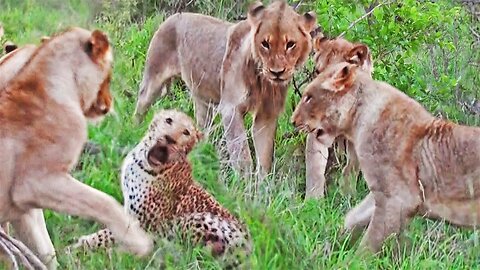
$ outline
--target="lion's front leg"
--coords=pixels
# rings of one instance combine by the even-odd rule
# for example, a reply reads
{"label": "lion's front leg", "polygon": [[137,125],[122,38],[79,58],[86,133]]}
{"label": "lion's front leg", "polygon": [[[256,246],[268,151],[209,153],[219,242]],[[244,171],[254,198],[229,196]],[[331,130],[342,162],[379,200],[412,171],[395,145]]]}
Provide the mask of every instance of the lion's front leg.
{"label": "lion's front leg", "polygon": [[244,125],[243,116],[236,107],[225,106],[221,111],[222,120],[229,158],[229,162],[237,172],[238,172],[244,177],[248,177],[252,170],[252,160],[248,142],[247,134]]}
{"label": "lion's front leg", "polygon": [[19,178],[19,185],[13,189],[12,196],[14,203],[24,208],[31,207],[51,209],[57,212],[89,218],[91,218],[106,225],[113,233],[113,234],[126,249],[135,254],[142,256],[148,255],[153,247],[153,243],[148,234],[141,229],[138,221],[125,213],[119,203],[112,197],[102,192],[84,184],[74,178],[68,174],[63,172],[54,172],[30,177],[26,176]]}
{"label": "lion's front leg", "polygon": [[391,189],[398,192],[397,193],[391,194],[384,192],[374,191],[373,194],[375,205],[370,223],[359,247],[359,251],[370,251],[374,253],[379,252],[385,239],[394,234],[398,235],[416,212],[416,210],[421,203],[419,196],[410,194],[407,188],[405,187],[400,189]]}
{"label": "lion's front leg", "polygon": [[11,222],[14,229],[16,237],[32,250],[47,267],[50,270],[57,269],[57,263],[55,250],[46,227],[43,211],[40,209],[32,209],[22,216],[17,220]]}
{"label": "lion's front leg", "polygon": [[260,114],[256,114],[255,117],[252,129],[253,134],[253,138],[256,156],[257,166],[257,172],[260,179],[264,179],[271,169],[274,151],[274,141],[276,132],[277,122],[277,117],[265,117]]}
{"label": "lion's front leg", "polygon": [[312,198],[322,198],[325,194],[325,182],[326,184],[325,174],[328,157],[328,146],[325,145],[319,142],[314,134],[308,134],[307,139],[305,152],[306,172],[306,192],[305,199]]}

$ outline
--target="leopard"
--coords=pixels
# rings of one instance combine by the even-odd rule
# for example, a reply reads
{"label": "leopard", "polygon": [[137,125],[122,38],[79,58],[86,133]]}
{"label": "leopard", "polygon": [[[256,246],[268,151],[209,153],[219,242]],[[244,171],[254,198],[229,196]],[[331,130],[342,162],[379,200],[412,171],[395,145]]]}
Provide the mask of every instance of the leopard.
{"label": "leopard", "polygon": [[[311,11],[300,15],[285,1],[274,1],[267,6],[258,1],[249,5],[246,19],[235,23],[200,14],[183,12],[172,15],[161,24],[151,40],[147,53],[143,77],[139,88],[134,118],[136,122],[141,122],[149,108],[157,99],[164,96],[168,91],[167,87],[173,78],[181,77],[190,91],[193,99],[196,121],[203,130],[210,126],[216,115],[220,114],[226,146],[229,157],[227,163],[245,178],[249,178],[253,172],[262,180],[271,170],[274,154],[274,142],[278,117],[284,110],[289,84],[295,71],[304,65],[312,49],[312,38],[310,33],[316,27],[316,14]],[[248,142],[249,138],[245,128],[244,119],[249,112],[253,115],[252,133],[256,162],[255,169]]]}
{"label": "leopard", "polygon": [[[325,196],[326,184],[326,178],[325,174],[329,155],[333,153],[338,155],[345,151],[347,158],[347,162],[342,172],[343,180],[340,184],[340,190],[346,195],[354,196],[356,192],[356,186],[359,173],[358,159],[355,152],[353,144],[341,136],[336,139],[334,145],[337,145],[337,151],[329,151],[328,147],[318,142],[312,134],[307,135],[305,154],[306,174],[306,182],[305,199],[318,199]],[[330,38],[320,33],[314,38],[313,45],[313,60],[315,65],[314,76],[318,76],[321,73],[329,66],[344,62],[355,64],[372,76],[373,70],[373,61],[371,52],[368,46],[359,42],[351,42],[341,37]]]}
{"label": "leopard", "polygon": [[[247,254],[251,252],[251,242],[249,234],[245,226],[200,185],[195,180],[192,175],[192,168],[187,156],[199,140],[203,139],[203,133],[195,127],[194,120],[181,111],[171,109],[158,111],[154,117],[144,137],[125,158],[122,168],[121,181],[125,212],[139,220],[142,227],[146,230],[164,238],[170,238],[179,234],[184,239],[190,237],[193,243],[204,245],[211,249],[213,255],[218,256],[240,250]],[[83,247],[89,249],[94,249],[111,247],[116,241],[108,229],[104,229],[95,233],[80,237],[78,241],[72,248]]]}
{"label": "leopard", "polygon": [[342,135],[353,142],[360,166],[370,192],[359,204],[348,212],[345,218],[344,227],[346,233],[352,233],[356,230],[366,230],[359,244],[358,254],[371,253],[377,254],[382,248],[384,242],[389,236],[401,234],[414,216],[443,220],[458,226],[475,228],[480,223],[480,199],[478,191],[480,187],[480,128],[458,124],[447,119],[435,117],[418,102],[390,84],[372,79],[370,75],[355,64],[341,63],[329,67],[308,85],[292,116],[292,123],[301,130],[315,135],[325,145],[331,145],[337,136]]}

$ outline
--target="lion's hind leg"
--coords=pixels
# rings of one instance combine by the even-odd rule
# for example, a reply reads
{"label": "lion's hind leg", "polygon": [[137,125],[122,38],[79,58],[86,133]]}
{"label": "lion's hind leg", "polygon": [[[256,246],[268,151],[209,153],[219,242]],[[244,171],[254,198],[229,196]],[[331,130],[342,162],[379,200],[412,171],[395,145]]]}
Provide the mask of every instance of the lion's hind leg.
{"label": "lion's hind leg", "polygon": [[158,98],[165,95],[173,77],[178,76],[181,70],[175,35],[175,25],[170,23],[160,26],[152,39],[147,53],[145,67],[142,80],[139,91],[134,116],[136,123],[141,122],[149,108]]}

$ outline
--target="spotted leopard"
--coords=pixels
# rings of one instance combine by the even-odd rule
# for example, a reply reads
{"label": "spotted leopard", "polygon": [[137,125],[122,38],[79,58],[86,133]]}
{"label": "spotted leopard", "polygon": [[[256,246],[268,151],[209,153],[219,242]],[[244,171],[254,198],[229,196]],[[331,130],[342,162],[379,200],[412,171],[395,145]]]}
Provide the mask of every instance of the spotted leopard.
{"label": "spotted leopard", "polygon": [[[249,234],[244,225],[237,220],[227,209],[223,207],[193,179],[191,166],[186,156],[203,135],[196,129],[191,118],[177,110],[164,110],[157,113],[152,121],[146,134],[139,144],[128,154],[123,163],[121,179],[125,211],[134,216],[139,220],[143,228],[164,237],[168,237],[178,233],[182,236],[188,236],[196,243],[201,243],[211,248],[214,255],[225,254],[227,250],[244,250],[247,254],[251,252],[251,244]],[[85,247],[91,249],[110,246],[115,242],[109,229],[105,229],[90,235],[82,236],[74,247]]]}

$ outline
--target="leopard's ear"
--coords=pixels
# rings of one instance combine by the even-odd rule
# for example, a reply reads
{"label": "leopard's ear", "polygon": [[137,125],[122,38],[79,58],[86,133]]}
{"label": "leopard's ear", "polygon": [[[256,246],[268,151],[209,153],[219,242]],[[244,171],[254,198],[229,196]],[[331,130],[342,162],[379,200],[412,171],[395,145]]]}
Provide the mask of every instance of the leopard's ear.
{"label": "leopard's ear", "polygon": [[4,50],[6,54],[7,54],[17,49],[18,47],[17,45],[11,42],[6,42],[4,46]]}
{"label": "leopard's ear", "polygon": [[40,40],[42,44],[50,40],[52,38],[49,36],[42,36]]}

